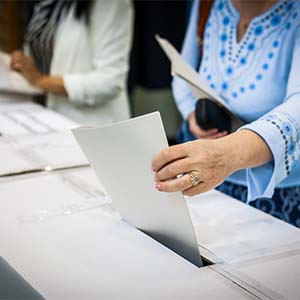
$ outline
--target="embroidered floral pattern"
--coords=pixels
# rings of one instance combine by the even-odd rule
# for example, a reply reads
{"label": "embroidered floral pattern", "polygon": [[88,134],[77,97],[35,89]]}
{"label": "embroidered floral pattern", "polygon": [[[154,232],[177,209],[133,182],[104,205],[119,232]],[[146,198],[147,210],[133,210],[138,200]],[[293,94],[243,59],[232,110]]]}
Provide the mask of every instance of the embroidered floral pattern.
{"label": "embroidered floral pattern", "polygon": [[292,120],[289,116],[277,113],[273,113],[275,114],[270,114],[260,119],[273,125],[277,130],[280,134],[285,146],[284,147],[284,165],[285,171],[287,176],[290,175],[291,171],[295,168],[299,159],[300,153],[300,136],[298,126],[296,122]]}
{"label": "embroidered floral pattern", "polygon": [[[267,36],[271,35],[279,26],[288,31],[292,26],[292,22],[298,21],[298,13],[293,12],[294,1],[285,0],[281,0],[276,4],[266,13],[253,19],[245,35],[238,44],[236,40],[236,31],[238,20],[238,13],[231,2],[233,0],[217,0],[214,5],[209,19],[206,25],[204,43],[204,56],[201,63],[203,73],[210,74],[206,78],[212,88],[218,90],[221,94],[229,91],[230,95],[226,94],[226,97],[238,98],[241,93],[249,92],[253,92],[259,84],[263,84],[263,80],[265,73],[270,72],[272,63],[280,48],[280,39],[275,38],[270,45],[269,49],[264,55],[260,68],[256,74],[251,74],[252,78],[250,83],[245,86],[236,86],[234,82],[234,76],[243,70],[247,71],[248,67],[252,64],[252,58],[257,49],[259,49]],[[209,61],[213,59],[211,53],[211,49],[215,47],[219,47],[218,54],[219,58],[224,65],[224,75],[223,82],[218,82],[219,74],[214,75],[214,71],[210,70]],[[219,19],[218,27],[222,28],[218,40],[216,45],[211,36],[214,32],[211,20]],[[224,88],[224,82],[226,82],[226,88]]]}

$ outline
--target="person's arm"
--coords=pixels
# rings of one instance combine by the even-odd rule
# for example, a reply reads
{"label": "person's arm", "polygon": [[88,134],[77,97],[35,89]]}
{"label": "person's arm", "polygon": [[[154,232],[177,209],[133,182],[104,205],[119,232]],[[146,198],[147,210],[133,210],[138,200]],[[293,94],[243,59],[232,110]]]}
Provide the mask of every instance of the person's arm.
{"label": "person's arm", "polygon": [[[272,198],[275,187],[292,172],[295,167],[299,166],[300,150],[300,29],[299,27],[295,40],[290,74],[288,82],[286,98],[282,104],[256,121],[243,127],[239,131],[221,139],[209,141],[197,141],[165,149],[153,160],[152,168],[156,173],[157,189],[164,191],[182,191],[188,195],[194,195],[211,189],[219,184],[235,171],[242,169],[247,169],[248,201],[263,197]],[[180,174],[188,173],[197,170],[201,183],[195,187],[191,187],[190,178],[188,174],[178,178],[174,178]]]}
{"label": "person's arm", "polygon": [[26,55],[21,51],[14,51],[11,55],[11,68],[16,71],[20,72],[29,83],[34,86],[40,88],[44,91],[53,93],[65,96],[67,96],[67,92],[64,85],[63,78],[59,76],[48,76],[43,74],[39,72],[32,57]]}
{"label": "person's arm", "polygon": [[39,73],[31,56],[27,56],[21,51],[15,51],[12,55],[12,60],[11,65],[13,69],[19,71],[31,84],[44,90],[44,91],[58,94],[66,96],[72,101],[78,104],[89,105],[93,105],[98,101],[107,101],[117,96],[125,87],[128,68],[128,57],[130,49],[132,34],[132,8],[129,0],[113,1],[96,0],[92,10],[91,21],[89,31],[91,38],[91,52],[86,55],[92,55],[93,66],[90,71],[82,73],[72,73],[61,76],[49,76]]}
{"label": "person's arm", "polygon": [[[268,146],[260,136],[249,130],[243,130],[219,139],[213,140],[199,140],[167,148],[160,152],[154,159],[152,163],[152,169],[155,173],[156,188],[161,191],[170,192],[181,191],[190,196],[205,192],[213,188],[225,180],[229,175],[238,170],[248,168],[260,166],[272,160],[272,154]],[[192,187],[189,174],[195,170],[199,176],[200,182],[197,186]],[[177,176],[183,174],[183,176]]]}
{"label": "person's arm", "polygon": [[74,73],[66,74],[62,77],[70,100],[79,104],[89,105],[93,105],[97,102],[103,102],[108,101],[116,97],[121,91],[125,89],[127,72],[128,72],[128,58],[131,44],[132,34],[132,25],[133,13],[130,1],[126,0],[116,1],[96,0],[94,4],[91,17],[89,30],[91,47],[92,65],[92,69],[84,73]]}
{"label": "person's arm", "polygon": [[265,197],[269,198],[273,195],[275,187],[288,176],[299,165],[300,151],[300,26],[295,31],[296,34],[294,42],[293,54],[285,99],[283,103],[256,121],[241,128],[251,130],[260,136],[268,145],[272,153],[274,160],[270,163],[257,168],[247,168],[248,196],[248,201],[261,197]]}
{"label": "person's arm", "polygon": [[67,92],[65,88],[64,82],[62,77],[58,76],[51,76],[43,75],[38,79],[40,80],[36,81],[35,86],[47,92],[48,92],[60,95],[67,97],[68,96]]}

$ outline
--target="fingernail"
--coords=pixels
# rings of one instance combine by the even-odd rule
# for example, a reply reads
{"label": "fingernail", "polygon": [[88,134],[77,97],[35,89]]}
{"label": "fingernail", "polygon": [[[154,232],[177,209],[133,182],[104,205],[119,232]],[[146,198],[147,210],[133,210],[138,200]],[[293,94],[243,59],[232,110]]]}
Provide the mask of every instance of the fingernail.
{"label": "fingernail", "polygon": [[156,184],[156,186],[155,186],[157,190],[161,191],[161,185],[160,184]]}

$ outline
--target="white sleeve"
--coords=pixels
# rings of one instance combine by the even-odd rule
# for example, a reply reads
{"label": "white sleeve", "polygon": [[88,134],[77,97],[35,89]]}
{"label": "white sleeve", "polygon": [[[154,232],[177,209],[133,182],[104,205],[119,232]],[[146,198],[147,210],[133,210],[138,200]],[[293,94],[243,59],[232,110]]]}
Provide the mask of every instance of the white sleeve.
{"label": "white sleeve", "polygon": [[92,67],[90,71],[83,73],[76,73],[66,74],[62,77],[70,100],[79,104],[93,105],[98,101],[107,101],[115,97],[125,88],[128,69],[128,59],[132,37],[132,26],[133,12],[130,0],[107,1],[109,0],[96,0],[92,8],[89,31],[91,43]]}

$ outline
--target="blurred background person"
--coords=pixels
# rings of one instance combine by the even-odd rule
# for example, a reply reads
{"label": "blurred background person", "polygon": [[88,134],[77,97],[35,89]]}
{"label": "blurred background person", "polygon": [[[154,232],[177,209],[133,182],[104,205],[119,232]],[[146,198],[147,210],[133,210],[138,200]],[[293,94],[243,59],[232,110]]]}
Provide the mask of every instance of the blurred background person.
{"label": "blurred background person", "polygon": [[89,1],[70,1],[44,0],[34,3],[34,12],[28,25],[24,40],[24,51],[14,51],[11,56],[11,68],[21,73],[28,82],[44,91],[47,95],[46,104],[49,108],[53,109],[82,124],[101,125],[129,118],[129,109],[127,95],[126,84],[128,69],[128,58],[131,45],[133,14],[130,0],[110,1],[105,0]]}
{"label": "blurred background person", "polygon": [[[174,102],[170,85],[172,80],[169,61],[155,40],[154,35],[158,33],[162,36],[166,38],[177,48],[181,47],[189,17],[189,13],[192,1],[188,0],[167,0],[146,1],[132,0],[134,13],[133,40],[130,61],[128,86],[130,110],[132,116],[137,116],[157,110],[159,110],[163,118],[168,140],[172,145],[175,141],[175,136],[182,120]],[[22,48],[25,43],[25,33],[27,38],[26,29],[34,10],[40,1],[24,0],[26,1],[10,0],[0,2],[0,49],[5,52],[10,53],[15,50]],[[34,97],[35,102],[45,103],[45,97],[38,97]],[[90,111],[92,107],[87,107],[81,106],[79,112],[85,109]],[[116,20],[117,23],[122,27],[120,20]],[[108,1],[106,2],[119,2],[118,0]],[[104,8],[113,5],[108,3]],[[86,1],[78,1],[81,2],[85,5]]]}
{"label": "blurred background person", "polygon": [[[195,118],[195,109],[196,101],[186,83],[178,77],[173,80],[173,93],[179,109],[185,121],[181,141],[198,140],[167,149],[157,157],[154,163],[154,170],[158,172],[156,177],[158,190],[173,192],[180,190],[189,195],[205,192],[219,185],[219,190],[254,206],[295,225],[300,227],[300,75],[300,2],[281,0],[268,1],[234,0],[195,0],[182,51],[183,57],[195,68],[206,83],[221,96],[234,113],[248,124],[239,131],[227,136],[228,132],[220,132],[214,128],[207,130],[199,127]],[[175,177],[182,173],[186,174],[179,178]]]}

